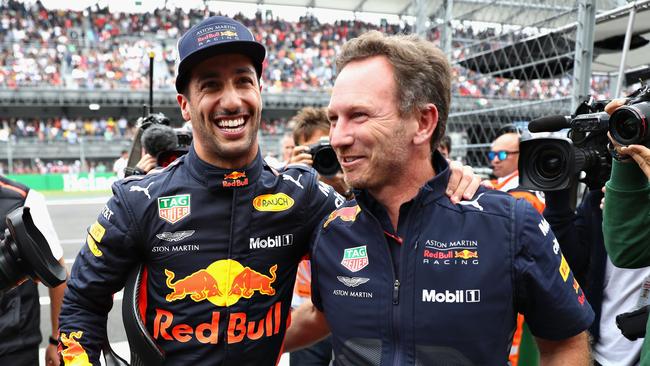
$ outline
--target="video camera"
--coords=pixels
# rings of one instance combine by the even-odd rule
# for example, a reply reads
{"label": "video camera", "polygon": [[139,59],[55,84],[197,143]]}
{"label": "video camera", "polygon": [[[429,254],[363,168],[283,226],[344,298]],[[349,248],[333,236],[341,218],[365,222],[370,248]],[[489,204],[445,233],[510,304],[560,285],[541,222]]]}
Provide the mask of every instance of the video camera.
{"label": "video camera", "polygon": [[7,214],[5,236],[0,243],[0,294],[24,282],[28,277],[34,280],[39,280],[48,287],[56,287],[65,281],[67,274],[65,269],[53,256],[48,243],[46,239],[34,223],[28,207],[20,207]]}
{"label": "video camera", "polygon": [[609,131],[614,140],[622,145],[635,144],[648,144],[650,140],[648,128],[648,116],[650,116],[650,87],[644,86],[631,94],[626,105],[619,108],[610,116],[603,110],[610,100],[597,100],[591,99],[580,104],[573,116],[548,116],[531,121],[528,127],[530,132],[556,132],[568,128],[567,137],[554,137],[532,138],[521,142],[519,166],[521,186],[530,190],[551,191],[568,189],[583,170],[586,174],[581,180],[591,189],[600,189],[608,179],[611,171],[611,148],[607,135]]}
{"label": "video camera", "polygon": [[170,119],[161,113],[153,113],[153,53],[150,53],[149,86],[149,104],[144,106],[143,116],[138,119],[136,123],[138,130],[132,144],[129,155],[127,166],[124,171],[126,177],[133,175],[143,175],[148,173],[136,167],[142,156],[142,147],[151,155],[156,157],[157,167],[165,167],[179,157],[188,152],[192,141],[192,134],[190,130],[181,128],[172,129]]}
{"label": "video camera", "polygon": [[320,175],[327,177],[331,177],[337,174],[337,172],[341,170],[336,154],[331,145],[328,137],[321,137],[317,143],[309,145],[310,150],[307,152],[312,155],[313,162],[312,166]]}

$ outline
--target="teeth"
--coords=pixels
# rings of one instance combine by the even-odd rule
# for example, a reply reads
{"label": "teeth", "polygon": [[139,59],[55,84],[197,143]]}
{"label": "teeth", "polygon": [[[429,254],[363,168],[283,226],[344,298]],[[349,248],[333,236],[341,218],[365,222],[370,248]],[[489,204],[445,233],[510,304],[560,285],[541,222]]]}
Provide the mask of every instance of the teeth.
{"label": "teeth", "polygon": [[217,126],[220,128],[237,128],[243,126],[245,122],[243,118],[237,118],[239,119],[227,120],[221,120],[217,121]]}

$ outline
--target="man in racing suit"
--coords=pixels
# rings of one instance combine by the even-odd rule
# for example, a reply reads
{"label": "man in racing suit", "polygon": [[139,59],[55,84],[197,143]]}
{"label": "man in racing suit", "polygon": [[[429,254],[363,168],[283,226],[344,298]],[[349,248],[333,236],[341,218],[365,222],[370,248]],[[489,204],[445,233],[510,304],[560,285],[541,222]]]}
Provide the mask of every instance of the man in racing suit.
{"label": "man in racing suit", "polygon": [[[415,36],[385,36],[378,32],[370,32],[346,43],[337,59],[337,76],[328,110],[331,122],[330,141],[338,156],[348,184],[355,188],[355,198],[329,215],[318,232],[312,248],[312,307],[307,304],[295,311],[285,344],[290,351],[325,334],[330,326],[336,365],[506,365],[518,311],[524,314],[540,348],[542,365],[589,365],[586,332],[594,315],[548,227],[540,225],[544,220],[528,202],[497,191],[480,191],[474,199],[453,206],[444,196],[448,173],[446,162],[435,148],[444,131],[450,97],[450,68],[445,56],[430,43]],[[307,332],[303,329],[315,329],[322,333]]]}
{"label": "man in racing suit", "polygon": [[[259,83],[265,51],[242,24],[225,17],[216,16],[206,19],[189,30],[178,42],[180,61],[176,83],[183,119],[192,121],[194,139],[190,152],[158,174],[128,178],[113,185],[114,195],[88,230],[87,241],[74,264],[60,319],[61,355],[66,364],[98,364],[100,348],[105,338],[106,317],[111,305],[111,296],[123,286],[128,272],[143,262],[145,270],[139,305],[140,314],[148,331],[164,352],[168,365],[273,365],[278,361],[288,317],[297,264],[307,252],[310,235],[320,220],[344,200],[327,185],[319,184],[312,170],[306,167],[289,168],[280,175],[265,164],[259,151],[257,139],[261,113],[261,89]],[[460,179],[460,170],[455,180],[465,183],[451,185],[462,193],[467,187],[467,179]],[[478,184],[476,179],[468,189],[472,194]]]}

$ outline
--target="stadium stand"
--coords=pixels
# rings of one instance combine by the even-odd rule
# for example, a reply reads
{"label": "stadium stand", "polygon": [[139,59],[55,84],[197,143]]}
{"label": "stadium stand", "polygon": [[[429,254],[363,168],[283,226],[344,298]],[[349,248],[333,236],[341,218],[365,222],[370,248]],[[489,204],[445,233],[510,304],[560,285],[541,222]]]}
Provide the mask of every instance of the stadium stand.
{"label": "stadium stand", "polygon": [[[185,12],[178,9],[160,9],[143,14],[112,13],[96,5],[80,11],[46,9],[39,1],[29,4],[13,0],[1,0],[0,5],[0,102],[4,109],[0,121],[0,142],[7,141],[8,149],[0,149],[0,160],[15,158],[31,159],[30,166],[35,166],[34,158],[71,160],[75,148],[61,147],[50,157],[29,141],[75,145],[84,140],[103,147],[95,153],[80,152],[79,160],[90,159],[83,167],[87,170],[96,159],[115,158],[133,135],[133,125],[147,99],[148,75],[148,51],[155,52],[155,104],[157,109],[180,121],[173,88],[176,37],[211,12],[205,8]],[[453,41],[450,56],[454,69],[453,101],[448,130],[455,145],[453,157],[479,167],[488,165],[485,156],[487,145],[501,125],[508,123],[521,123],[548,113],[569,114],[569,97],[574,89],[571,63],[558,63],[553,61],[573,53],[575,29],[566,26],[577,19],[578,5],[554,4],[562,12],[530,11],[523,26],[516,12],[508,20],[513,24],[479,23],[472,20],[480,7],[461,15],[450,24]],[[309,105],[325,105],[336,73],[334,59],[341,45],[347,40],[369,30],[378,30],[391,34],[412,32],[413,28],[407,22],[372,24],[356,20],[325,23],[312,15],[304,15],[295,23],[258,11],[253,18],[237,16],[269,50],[263,77],[265,107],[262,128],[262,141],[272,154],[279,136],[284,131],[286,122],[297,109]],[[512,44],[525,44],[530,61],[516,60],[525,66],[510,65],[509,74],[489,59],[508,52]],[[592,77],[589,93],[598,98],[610,98],[610,78],[606,75]],[[441,45],[444,25],[433,22],[425,36],[435,43]],[[550,27],[566,27],[551,43],[543,36],[551,31]],[[101,111],[89,112],[87,107],[91,102],[102,106]],[[12,144],[24,145],[19,152],[9,153]],[[541,52],[550,47],[554,54]]]}

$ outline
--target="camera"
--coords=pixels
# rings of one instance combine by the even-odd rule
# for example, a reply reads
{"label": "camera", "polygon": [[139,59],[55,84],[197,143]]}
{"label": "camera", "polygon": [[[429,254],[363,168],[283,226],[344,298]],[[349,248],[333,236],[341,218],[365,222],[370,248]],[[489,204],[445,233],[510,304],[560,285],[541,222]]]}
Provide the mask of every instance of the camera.
{"label": "camera", "polygon": [[631,312],[620,314],[616,316],[616,324],[624,336],[631,341],[634,341],[640,338],[644,338],[646,333],[646,326],[648,319],[648,310],[650,305],[648,305]]}
{"label": "camera", "polygon": [[650,85],[645,85],[636,91],[628,97],[629,99],[625,105],[617,109],[611,116],[609,120],[609,131],[613,140],[622,145],[638,144],[650,147],[650,133],[648,124],[650,115]]}
{"label": "camera", "polygon": [[170,127],[171,122],[163,113],[151,113],[146,116],[139,118],[137,124],[139,127],[138,133],[133,142],[129,156],[128,165],[125,169],[125,176],[136,175],[145,175],[147,172],[135,167],[141,157],[141,151],[143,147],[146,152],[156,158],[157,167],[165,167],[175,160],[179,157],[187,153],[192,142],[192,134],[191,130],[184,128],[174,128]]}
{"label": "camera", "polygon": [[520,142],[520,158],[519,162],[520,182],[521,186],[527,189],[543,191],[550,191],[561,190],[570,188],[583,170],[586,174],[582,180],[590,189],[598,189],[608,180],[611,170],[611,155],[608,148],[608,139],[607,134],[610,116],[602,110],[609,101],[597,101],[593,100],[583,102],[578,108],[573,117],[557,116],[544,117],[530,122],[529,127],[530,132],[555,132],[569,127],[566,137],[534,137]]}
{"label": "camera", "polygon": [[48,242],[34,223],[28,207],[20,207],[7,214],[5,236],[0,243],[0,294],[22,283],[29,277],[35,280],[39,280],[48,287],[56,287],[65,281],[67,274],[65,269],[53,256]]}
{"label": "camera", "polygon": [[313,162],[312,167],[320,174],[325,177],[334,177],[341,168],[337,158],[336,154],[331,145],[328,137],[321,137],[317,143],[309,145],[309,154],[311,154]]}

